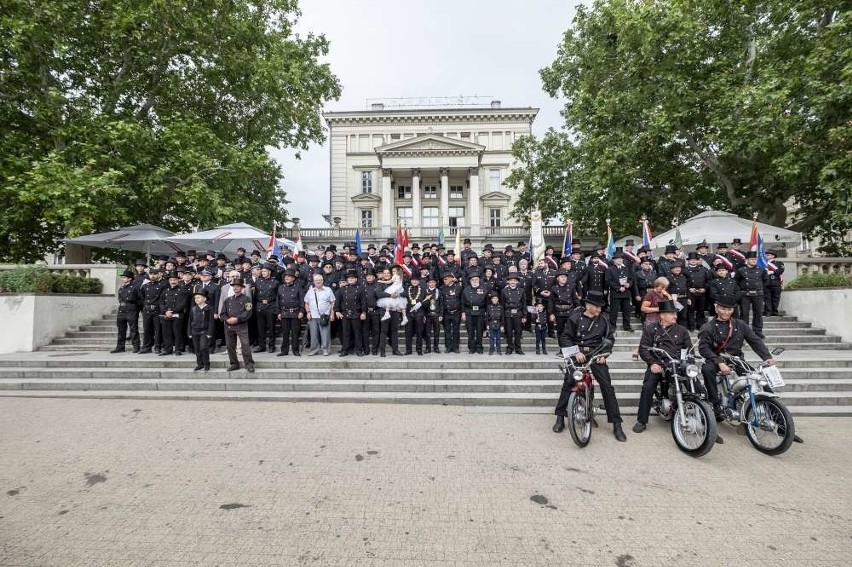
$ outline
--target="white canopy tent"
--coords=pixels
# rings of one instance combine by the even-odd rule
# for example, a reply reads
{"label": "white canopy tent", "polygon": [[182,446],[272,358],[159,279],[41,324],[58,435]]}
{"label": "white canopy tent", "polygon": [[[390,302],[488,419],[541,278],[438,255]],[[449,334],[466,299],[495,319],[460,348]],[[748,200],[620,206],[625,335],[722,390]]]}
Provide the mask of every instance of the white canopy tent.
{"label": "white canopy tent", "polygon": [[141,224],[133,226],[121,228],[115,231],[94,234],[65,240],[64,243],[97,248],[107,248],[141,252],[145,252],[148,256],[152,254],[173,253],[181,248],[173,240],[175,234],[169,230],[149,224]]}
{"label": "white canopy tent", "polygon": [[[265,253],[269,240],[270,235],[246,223],[239,222],[221,226],[207,230],[189,234],[183,234],[175,235],[171,240],[186,247],[194,247],[200,251],[210,249],[227,254],[235,254],[237,248],[241,247],[246,249],[249,253],[255,249]],[[295,249],[296,243],[288,239],[277,238],[279,246],[288,246],[291,250]]]}
{"label": "white canopy tent", "polygon": [[[752,220],[741,218],[734,214],[715,210],[704,212],[689,219],[678,227],[658,235],[654,239],[653,244],[656,249],[663,249],[666,245],[673,244],[675,240],[676,230],[680,231],[683,246],[694,246],[705,240],[714,250],[717,243],[730,243],[733,238],[740,238],[746,246],[750,241],[752,226]],[[762,235],[765,247],[770,248],[782,244],[787,246],[799,244],[802,240],[801,234],[790,230],[758,222],[758,229]]]}

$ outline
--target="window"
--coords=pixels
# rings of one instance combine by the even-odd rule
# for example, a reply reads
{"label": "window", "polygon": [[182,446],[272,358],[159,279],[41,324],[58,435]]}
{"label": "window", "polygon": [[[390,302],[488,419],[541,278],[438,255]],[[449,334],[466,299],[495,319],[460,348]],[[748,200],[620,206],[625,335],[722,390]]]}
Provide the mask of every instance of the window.
{"label": "window", "polygon": [[499,169],[489,169],[489,191],[499,191],[501,188],[501,173]]}
{"label": "window", "polygon": [[491,149],[500,150],[504,149],[503,144],[503,132],[492,132],[491,137]]}
{"label": "window", "polygon": [[370,134],[363,134],[359,136],[359,152],[368,152],[372,149],[370,145]]}
{"label": "window", "polygon": [[373,224],[373,211],[370,209],[361,209],[361,222],[360,224],[361,228],[372,228]]}
{"label": "window", "polygon": [[423,227],[439,227],[439,211],[438,207],[424,207],[422,210],[422,223]]}
{"label": "window", "polygon": [[397,217],[399,223],[405,226],[411,226],[413,217],[413,209],[410,207],[397,207]]}
{"label": "window", "polygon": [[452,227],[465,226],[465,221],[464,217],[465,215],[465,207],[449,207],[449,226]]}
{"label": "window", "polygon": [[451,185],[449,188],[449,199],[464,199],[463,189],[462,185]]}
{"label": "window", "polygon": [[390,137],[391,141],[399,141],[401,136],[399,133],[393,133],[395,134],[391,134]]}
{"label": "window", "polygon": [[372,171],[366,171],[362,173],[361,178],[361,182],[362,186],[361,189],[362,193],[369,194],[367,193],[372,193]]}
{"label": "window", "polygon": [[437,192],[437,187],[433,185],[426,185],[423,189],[423,199],[436,199],[438,195]]}
{"label": "window", "polygon": [[490,227],[496,228],[501,226],[501,209],[497,208],[491,208],[489,217],[490,221]]}
{"label": "window", "polygon": [[409,199],[412,197],[411,190],[411,186],[407,186],[399,185],[397,188],[397,194],[398,192],[397,199]]}
{"label": "window", "polygon": [[469,132],[461,132],[460,135],[460,139],[464,141],[471,141],[471,133]]}
{"label": "window", "polygon": [[477,142],[478,144],[486,147],[487,149],[489,146],[489,134],[487,133],[479,133],[477,136]]}

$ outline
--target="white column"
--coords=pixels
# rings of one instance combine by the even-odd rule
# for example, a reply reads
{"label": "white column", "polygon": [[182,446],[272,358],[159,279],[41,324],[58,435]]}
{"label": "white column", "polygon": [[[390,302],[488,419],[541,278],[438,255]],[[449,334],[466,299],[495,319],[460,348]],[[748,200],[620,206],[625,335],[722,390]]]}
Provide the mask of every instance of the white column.
{"label": "white column", "polygon": [[421,198],[420,183],[421,173],[419,168],[413,168],[412,171],[412,227],[410,228],[418,227],[418,231],[421,224],[421,215],[422,211],[421,206]]}
{"label": "white column", "polygon": [[472,236],[480,236],[481,224],[480,213],[481,209],[480,200],[479,171],[479,167],[473,167],[469,169],[469,183],[470,185],[468,197],[468,216],[471,227],[471,232]]}
{"label": "white column", "polygon": [[449,227],[449,193],[448,172],[448,168],[440,168],[440,205],[441,223],[444,228]]}
{"label": "white column", "polygon": [[381,233],[382,237],[387,238],[391,233],[391,227],[393,203],[393,199],[391,187],[391,179],[392,169],[382,169],[381,216]]}

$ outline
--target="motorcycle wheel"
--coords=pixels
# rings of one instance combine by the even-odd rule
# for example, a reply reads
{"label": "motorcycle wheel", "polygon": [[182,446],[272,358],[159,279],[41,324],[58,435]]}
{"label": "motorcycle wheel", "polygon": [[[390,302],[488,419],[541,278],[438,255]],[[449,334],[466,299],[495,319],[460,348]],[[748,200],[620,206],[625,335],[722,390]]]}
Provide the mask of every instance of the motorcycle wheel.
{"label": "motorcycle wheel", "polygon": [[592,431],[590,408],[588,406],[585,394],[579,394],[576,392],[572,392],[569,397],[567,409],[568,428],[572,439],[577,446],[581,448],[587,446],[590,440]]}
{"label": "motorcycle wheel", "polygon": [[757,450],[768,455],[778,455],[787,451],[793,443],[795,432],[795,428],[792,417],[788,409],[777,399],[761,395],[756,395],[755,404],[757,411],[758,425],[756,426],[752,423],[753,413],[751,405],[747,401],[742,405],[745,409],[743,420],[749,440]]}
{"label": "motorcycle wheel", "polygon": [[715,418],[711,406],[706,402],[698,400],[684,400],[682,408],[686,418],[686,425],[682,424],[679,416],[679,412],[675,411],[671,421],[671,430],[674,441],[681,451],[693,457],[700,457],[706,455],[715,445],[717,430]]}

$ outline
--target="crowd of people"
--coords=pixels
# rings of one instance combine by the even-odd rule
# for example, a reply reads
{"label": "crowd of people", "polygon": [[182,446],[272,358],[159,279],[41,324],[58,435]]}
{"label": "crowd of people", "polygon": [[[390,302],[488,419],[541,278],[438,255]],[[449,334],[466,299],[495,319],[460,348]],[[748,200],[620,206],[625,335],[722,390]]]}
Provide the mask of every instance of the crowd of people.
{"label": "crowd of people", "polygon": [[[467,238],[458,252],[436,244],[413,245],[396,258],[393,241],[357,254],[354,243],[342,246],[328,245],[315,253],[282,249],[281,257],[240,249],[232,259],[217,251],[176,253],[174,257],[160,256],[152,268],[143,258],[123,274],[118,296],[118,341],[113,353],[125,352],[128,335],[134,352],[181,356],[186,350],[196,354],[196,371],[210,370],[210,354],[226,346],[231,370],[239,369],[238,340],[246,370],[254,372],[254,354],[267,352],[278,356],[331,355],[332,341],[339,341],[338,356],[378,356],[460,352],[460,327],[465,325],[469,354],[524,355],[522,335],[534,332],[536,354],[548,355],[548,347],[580,346],[580,355],[602,338],[614,336],[620,315],[624,332],[633,333],[633,315],[643,320],[642,341],[660,343],[671,339],[671,333],[655,334],[673,324],[681,326],[683,335],[700,328],[709,340],[717,326],[729,348],[762,339],[763,315],[777,315],[784,267],[773,250],[767,251],[768,267],[758,267],[756,253],[741,251],[741,240],[718,244],[713,254],[705,241],[690,252],[671,244],[658,259],[629,239],[608,258],[602,243],[585,250],[575,241],[568,256],[549,246],[533,266],[526,241],[500,250],[487,243],[478,255]],[[592,366],[601,385],[609,420],[617,425],[616,438],[623,437],[615,397],[602,360]],[[555,431],[564,428],[565,399],[559,398]],[[650,362],[646,383],[653,381],[659,364]],[[647,353],[638,347],[633,358],[649,361]],[[647,418],[641,410],[636,430]],[[404,337],[404,347],[399,344],[400,328]],[[705,356],[711,363],[719,356]]]}

